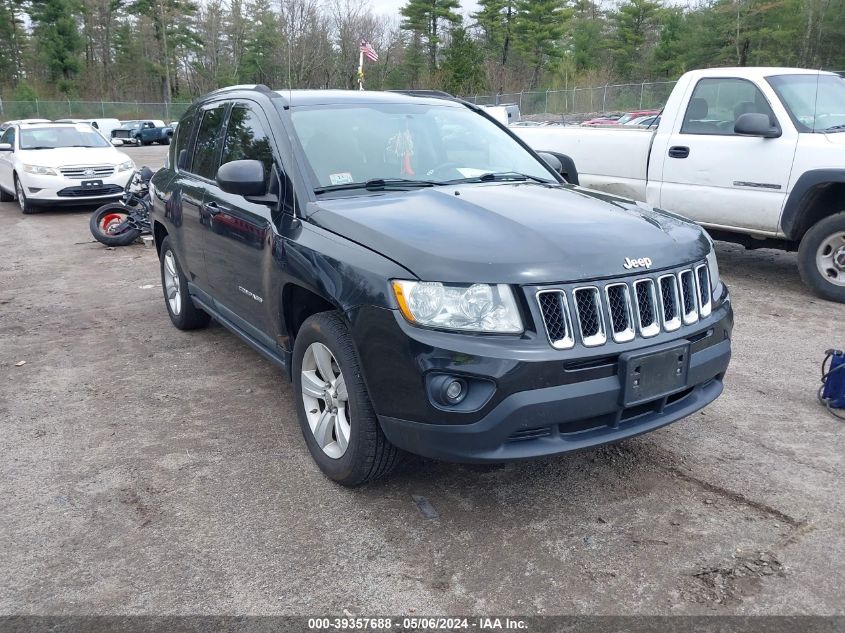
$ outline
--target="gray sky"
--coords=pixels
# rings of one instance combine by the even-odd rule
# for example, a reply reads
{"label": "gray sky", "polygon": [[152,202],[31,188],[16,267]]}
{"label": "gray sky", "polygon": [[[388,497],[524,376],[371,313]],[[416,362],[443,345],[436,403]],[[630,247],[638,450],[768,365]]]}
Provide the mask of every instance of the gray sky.
{"label": "gray sky", "polygon": [[[371,0],[367,3],[371,7],[374,13],[379,14],[384,14],[398,17],[400,8],[406,4],[408,0]],[[461,0],[462,8],[461,13],[467,14],[477,9],[477,5],[475,0]]]}

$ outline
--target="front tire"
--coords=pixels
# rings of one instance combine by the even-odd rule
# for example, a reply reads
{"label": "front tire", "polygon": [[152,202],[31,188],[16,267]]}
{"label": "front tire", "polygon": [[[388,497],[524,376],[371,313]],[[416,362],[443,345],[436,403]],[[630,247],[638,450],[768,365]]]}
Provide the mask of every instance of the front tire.
{"label": "front tire", "polygon": [[31,203],[26,196],[24,188],[16,174],[14,178],[16,197],[20,209],[23,214],[32,214],[36,212],[36,208]]}
{"label": "front tire", "polygon": [[388,441],[381,428],[367,392],[356,351],[345,323],[337,312],[323,312],[310,317],[303,323],[296,337],[293,354],[293,383],[299,421],[306,443],[313,458],[325,475],[344,486],[355,486],[387,476],[401,460],[402,452]]}
{"label": "front tire", "polygon": [[210,321],[210,317],[206,312],[195,306],[188,291],[188,282],[186,277],[172,247],[169,236],[162,241],[160,253],[160,264],[162,284],[166,308],[173,324],[179,330],[191,330],[206,327]]}
{"label": "front tire", "polygon": [[820,220],[809,229],[802,239],[799,247],[798,258],[799,271],[802,279],[816,294],[825,299],[845,304],[845,211]]}
{"label": "front tire", "polygon": [[122,232],[117,234],[110,232],[109,228],[122,223],[127,216],[127,208],[119,203],[110,203],[100,207],[92,213],[89,223],[89,228],[94,238],[107,246],[125,246],[133,243],[141,234],[141,230],[134,228],[128,228]]}

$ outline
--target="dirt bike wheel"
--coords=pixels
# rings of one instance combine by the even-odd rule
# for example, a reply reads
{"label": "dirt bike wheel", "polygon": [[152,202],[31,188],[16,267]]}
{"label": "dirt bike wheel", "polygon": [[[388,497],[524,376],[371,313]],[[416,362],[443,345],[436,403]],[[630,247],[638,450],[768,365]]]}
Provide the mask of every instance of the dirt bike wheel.
{"label": "dirt bike wheel", "polygon": [[100,207],[92,214],[88,224],[93,236],[100,242],[108,246],[125,246],[134,242],[141,234],[140,229],[130,228],[117,234],[109,232],[110,227],[112,229],[124,221],[128,215],[124,206],[119,204],[108,204]]}

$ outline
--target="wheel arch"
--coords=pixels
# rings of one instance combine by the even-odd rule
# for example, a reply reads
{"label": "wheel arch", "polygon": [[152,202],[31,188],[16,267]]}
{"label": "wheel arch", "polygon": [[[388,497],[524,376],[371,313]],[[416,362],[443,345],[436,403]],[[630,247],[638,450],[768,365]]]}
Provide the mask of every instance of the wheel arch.
{"label": "wheel arch", "polygon": [[343,314],[341,306],[326,296],[304,286],[292,282],[287,284],[282,288],[281,313],[282,330],[285,340],[283,345],[288,351],[292,351],[296,336],[305,320],[317,313],[336,310]]}
{"label": "wheel arch", "polygon": [[163,241],[169,234],[165,226],[160,222],[156,220],[153,224],[153,236],[157,254],[160,258],[161,252],[161,245]]}
{"label": "wheel arch", "polygon": [[780,223],[782,231],[788,239],[799,241],[813,225],[822,219],[845,210],[845,183],[845,169],[821,169],[806,172],[799,178],[789,195],[785,204]]}

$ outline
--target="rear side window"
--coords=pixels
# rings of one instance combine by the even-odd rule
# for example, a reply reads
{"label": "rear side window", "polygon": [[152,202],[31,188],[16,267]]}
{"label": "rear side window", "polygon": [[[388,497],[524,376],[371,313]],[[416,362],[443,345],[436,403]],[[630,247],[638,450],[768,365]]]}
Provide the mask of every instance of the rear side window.
{"label": "rear side window", "polygon": [[273,155],[270,140],[256,114],[246,106],[236,105],[232,110],[230,115],[223,147],[222,158],[222,163],[239,160],[260,160],[264,165],[265,178],[269,180],[273,163]]}
{"label": "rear side window", "polygon": [[220,134],[225,112],[225,105],[221,104],[213,108],[204,111],[198,129],[190,171],[199,176],[210,179],[214,178],[218,164],[217,163]]}
{"label": "rear side window", "polygon": [[751,81],[735,78],[706,78],[700,80],[694,90],[686,111],[680,133],[714,135],[734,135],[734,125],[737,118],[746,113],[762,113],[768,115],[772,125],[778,125],[767,100],[757,87]]}

